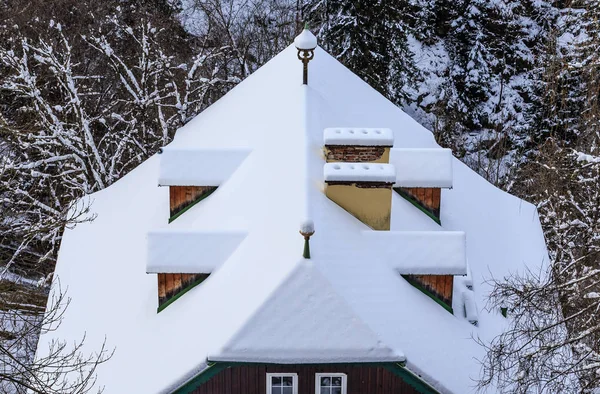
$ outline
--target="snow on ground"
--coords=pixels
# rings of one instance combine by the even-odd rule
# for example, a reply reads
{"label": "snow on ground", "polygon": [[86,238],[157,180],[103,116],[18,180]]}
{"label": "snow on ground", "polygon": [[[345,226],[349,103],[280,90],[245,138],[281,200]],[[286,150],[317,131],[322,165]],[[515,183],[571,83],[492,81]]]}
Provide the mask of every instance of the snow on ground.
{"label": "snow on ground", "polygon": [[[466,287],[462,281],[455,281],[454,316],[404,280],[386,258],[372,253],[373,242],[363,234],[370,229],[324,195],[323,129],[342,124],[391,128],[395,134],[394,148],[438,148],[431,134],[319,48],[310,64],[310,85],[302,86],[302,64],[298,61],[296,49],[292,45],[180,130],[169,148],[203,150],[241,147],[252,151],[211,196],[168,225],[169,207],[168,188],[158,187],[159,157],[154,156],[109,188],[90,196],[96,220],[65,231],[55,274],[68,287],[72,301],[60,330],[42,337],[38,353],[52,337],[78,338],[86,331],[88,349],[98,348],[106,336],[108,345],[117,347],[114,357],[99,369],[99,381],[106,393],[135,392],[162,392],[177,386],[206,367],[207,358],[229,359],[232,349],[251,347],[268,352],[271,343],[280,343],[275,350],[296,349],[294,361],[315,362],[333,357],[329,352],[306,352],[340,333],[333,330],[315,334],[309,324],[262,336],[249,327],[264,313],[273,318],[310,314],[311,303],[303,309],[301,300],[309,294],[344,307],[330,318],[343,322],[355,315],[357,337],[354,345],[339,340],[331,342],[344,359],[376,339],[382,341],[372,355],[406,357],[407,367],[444,392],[465,393],[471,390],[483,351],[471,337],[493,338],[508,322],[499,312],[482,310],[489,287],[484,281],[491,275],[500,277],[529,265],[533,270],[547,262],[546,250],[535,207],[498,190],[457,160],[452,164],[453,188],[442,190],[441,227],[393,192],[392,231],[464,231],[467,254],[480,326],[472,326],[461,313],[464,308],[459,293]],[[232,232],[243,231],[248,235],[210,277],[157,315],[157,277],[146,274],[147,232],[166,227],[183,231]],[[308,217],[314,221],[315,234],[311,238],[311,267],[301,258],[304,240],[297,228]],[[285,292],[285,283],[294,288],[305,281],[318,284],[290,299],[290,309],[270,297],[275,292]],[[398,259],[406,258],[399,247]]]}

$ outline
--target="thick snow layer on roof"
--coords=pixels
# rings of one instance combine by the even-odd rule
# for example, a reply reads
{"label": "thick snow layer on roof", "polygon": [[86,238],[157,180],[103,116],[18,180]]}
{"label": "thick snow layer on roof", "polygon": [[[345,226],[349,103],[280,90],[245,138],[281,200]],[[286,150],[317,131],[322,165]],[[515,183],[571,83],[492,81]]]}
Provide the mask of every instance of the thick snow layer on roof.
{"label": "thick snow layer on roof", "polygon": [[[481,309],[490,290],[486,279],[543,265],[548,257],[535,207],[495,188],[456,159],[452,160],[453,188],[441,190],[441,227],[393,192],[391,229],[406,231],[465,231],[467,239],[467,254],[479,317],[478,328],[447,311],[402,278],[385,257],[372,254],[375,240],[364,234],[369,228],[326,197],[323,191],[323,129],[342,124],[382,126],[394,130],[394,148],[438,148],[431,134],[318,47],[310,64],[310,85],[301,86],[302,66],[292,45],[179,130],[169,148],[200,150],[246,149],[252,151],[209,197],[169,224],[169,189],[156,187],[161,155],[154,156],[113,185],[91,197],[91,213],[98,215],[94,221],[65,230],[55,274],[72,299],[59,330],[43,335],[37,353],[43,355],[53,337],[74,341],[86,334],[86,350],[97,350],[106,337],[108,347],[115,347],[115,357],[98,368],[98,382],[108,394],[128,392],[157,393],[176,387],[206,367],[206,357],[219,354],[260,313],[277,315],[278,308],[264,308],[274,291],[287,281],[298,266],[304,243],[298,224],[310,217],[316,230],[310,241],[312,269],[328,281],[330,288],[366,328],[358,331],[366,345],[375,334],[383,346],[405,355],[407,366],[443,392],[470,393],[484,352],[472,337],[488,341],[501,332],[507,321],[499,312]],[[206,280],[157,315],[157,276],[146,273],[147,233],[163,226],[174,229],[214,232],[244,230],[248,236]],[[462,282],[452,298],[459,301]]]}
{"label": "thick snow layer on roof", "polygon": [[304,50],[311,50],[317,48],[317,39],[311,31],[305,28],[301,33],[301,34],[296,37],[294,41],[294,44],[296,48]]}
{"label": "thick snow layer on roof", "polygon": [[394,183],[396,179],[396,175],[394,166],[389,164],[369,163],[326,163],[324,166],[324,181],[329,182],[339,181],[346,182],[379,182]]}
{"label": "thick snow layer on roof", "polygon": [[205,149],[177,148],[166,146],[160,156],[160,172],[158,180],[158,184],[162,186],[217,186],[226,181],[250,153],[249,149]]}
{"label": "thick snow layer on roof", "polygon": [[413,149],[392,149],[390,152],[390,162],[396,167],[397,185],[403,187],[427,187],[452,188],[452,165],[453,157],[450,149],[437,148],[431,149]]}
{"label": "thick snow layer on roof", "polygon": [[361,146],[393,146],[394,138],[392,130],[385,128],[362,128],[358,127],[350,128],[337,127],[333,128],[325,128],[323,138],[324,144],[334,146],[338,145]]}
{"label": "thick snow layer on roof", "polygon": [[444,275],[466,275],[467,271],[466,262],[465,233],[458,231],[366,231],[362,234],[369,239],[369,243],[372,252],[386,261],[401,274]]}
{"label": "thick snow layer on roof", "polygon": [[396,352],[384,345],[381,340],[352,310],[345,300],[339,296],[328,281],[314,266],[310,260],[301,260],[298,266],[269,298],[252,318],[219,353],[208,356],[211,361],[259,362],[272,363],[326,363],[404,361],[405,357],[401,352]]}
{"label": "thick snow layer on roof", "polygon": [[238,231],[209,232],[201,230],[187,230],[163,228],[148,232],[148,244],[147,273],[210,273],[217,267],[226,261],[248,234]]}

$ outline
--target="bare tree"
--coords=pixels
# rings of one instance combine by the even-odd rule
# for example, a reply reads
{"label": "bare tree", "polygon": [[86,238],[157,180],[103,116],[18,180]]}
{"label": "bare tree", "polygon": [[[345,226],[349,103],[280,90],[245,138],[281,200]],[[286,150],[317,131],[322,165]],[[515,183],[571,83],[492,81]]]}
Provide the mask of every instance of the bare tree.
{"label": "bare tree", "polygon": [[[5,45],[0,47],[0,66],[3,76],[0,87],[5,105],[0,112],[0,140],[3,153],[0,157],[0,203],[7,219],[0,222],[0,238],[4,263],[0,275],[16,269],[19,261],[23,270],[31,274],[36,264],[53,261],[64,227],[78,222],[87,208],[74,204],[79,197],[102,189],[114,182],[170,141],[174,131],[234,84],[238,80],[228,78],[223,48],[203,46],[187,61],[180,60],[175,54],[169,54],[163,36],[168,33],[142,18],[133,26],[125,25],[117,11],[104,24],[81,35],[68,34],[60,24],[51,20],[36,38],[25,36],[18,27]],[[39,272],[46,276],[53,268],[50,264]]]}
{"label": "bare tree", "polygon": [[[85,347],[85,333],[80,341],[71,343],[63,340],[53,339],[48,343],[48,347],[39,352],[35,358],[38,334],[51,334],[59,327],[70,301],[57,283],[53,290],[49,299],[48,307],[44,315],[40,314],[37,306],[24,304],[22,299],[13,293],[5,291],[0,292],[0,341],[0,393],[15,394],[22,393],[63,394],[101,392],[102,388],[96,387],[96,368],[111,358],[114,351],[108,349],[105,341],[96,352],[87,353]],[[27,295],[32,302],[46,300],[46,294],[37,294],[32,298],[34,292]]]}

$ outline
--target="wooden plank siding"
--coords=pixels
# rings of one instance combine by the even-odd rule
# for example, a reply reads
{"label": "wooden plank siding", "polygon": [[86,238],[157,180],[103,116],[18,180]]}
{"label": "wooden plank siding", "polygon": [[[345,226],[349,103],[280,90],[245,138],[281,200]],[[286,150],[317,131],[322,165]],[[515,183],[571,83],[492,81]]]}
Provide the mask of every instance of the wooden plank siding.
{"label": "wooden plank siding", "polygon": [[192,274],[170,273],[160,273],[157,275],[158,279],[158,291],[159,307],[167,302],[172,298],[177,296],[182,291],[186,289],[197,281],[205,279],[209,274]]}
{"label": "wooden plank siding", "polygon": [[272,365],[251,364],[230,367],[220,372],[211,379],[193,391],[193,394],[266,394],[266,373],[298,373],[298,394],[320,394],[315,392],[315,373],[345,373],[347,377],[347,394],[417,394],[418,391],[386,368],[381,366],[354,364],[308,365]]}
{"label": "wooden plank siding", "polygon": [[213,192],[216,188],[216,186],[169,186],[170,198],[170,216],[173,217],[209,193]]}
{"label": "wooden plank siding", "polygon": [[417,203],[424,209],[434,215],[439,221],[440,217],[441,193],[441,188],[398,188],[403,192],[410,198]]}
{"label": "wooden plank siding", "polygon": [[415,281],[451,308],[452,306],[453,282],[453,275],[410,275],[410,278]]}

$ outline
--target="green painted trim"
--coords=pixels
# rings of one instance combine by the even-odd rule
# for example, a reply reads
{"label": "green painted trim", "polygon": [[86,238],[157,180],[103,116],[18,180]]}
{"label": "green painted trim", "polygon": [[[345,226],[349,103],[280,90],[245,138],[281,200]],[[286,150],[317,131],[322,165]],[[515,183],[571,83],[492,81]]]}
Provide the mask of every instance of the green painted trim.
{"label": "green painted trim", "polygon": [[450,313],[454,315],[452,307],[448,305],[441,300],[434,294],[428,290],[419,283],[411,278],[407,275],[400,275],[406,280],[413,286],[419,290],[432,299],[440,305]]}
{"label": "green painted trim", "polygon": [[421,394],[440,394],[438,391],[426,382],[418,375],[409,370],[403,364],[398,363],[394,364],[388,364],[384,367],[393,373],[415,389]]}
{"label": "green painted trim", "polygon": [[439,225],[441,225],[441,220],[437,217],[431,212],[420,204],[416,199],[409,195],[400,188],[394,188],[394,192],[395,191],[402,197],[420,210],[428,216],[433,220]]}
{"label": "green painted trim", "polygon": [[172,392],[172,394],[191,394],[195,389],[199,387],[205,383],[213,377],[225,369],[229,367],[229,365],[225,363],[209,363],[208,367],[202,371],[197,375]]}
{"label": "green painted trim", "polygon": [[157,309],[157,313],[159,313],[178,299],[193,288],[201,283],[207,278],[209,274],[206,276],[201,278],[190,284],[181,290],[181,291],[161,305],[159,305]]}
{"label": "green painted trim", "polygon": [[[355,363],[341,362],[339,363],[318,363],[300,364],[306,366],[317,366],[341,364],[349,365],[374,366],[382,366],[390,371],[414,388],[421,394],[440,394],[438,391],[426,382],[418,375],[409,370],[405,366],[405,362],[400,363],[386,362],[375,362]],[[199,387],[220,372],[230,367],[248,365],[262,365],[266,366],[283,365],[289,366],[289,364],[261,363],[257,362],[213,362],[209,361],[209,366],[194,377],[172,392],[172,394],[190,394]]]}
{"label": "green painted trim", "polygon": [[168,223],[172,222],[190,209],[198,203],[203,200],[209,196],[215,191],[216,191],[218,187],[213,188],[215,189],[210,190],[191,203],[191,204],[184,208],[180,211],[174,215],[169,218],[169,222]]}

